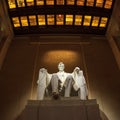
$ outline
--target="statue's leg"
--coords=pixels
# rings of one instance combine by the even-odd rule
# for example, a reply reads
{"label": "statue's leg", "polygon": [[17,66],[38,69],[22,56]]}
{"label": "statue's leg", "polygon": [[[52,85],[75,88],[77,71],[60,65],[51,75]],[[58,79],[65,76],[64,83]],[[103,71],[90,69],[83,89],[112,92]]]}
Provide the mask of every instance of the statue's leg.
{"label": "statue's leg", "polygon": [[68,76],[66,79],[65,84],[64,82],[65,92],[64,97],[70,97],[71,87],[72,89],[73,80],[72,76]]}
{"label": "statue's leg", "polygon": [[56,74],[52,76],[51,80],[52,94],[53,99],[57,99],[55,100],[59,99],[59,79],[57,75]]}
{"label": "statue's leg", "polygon": [[52,91],[54,93],[58,93],[58,85],[59,79],[57,75],[55,74],[56,75],[52,75],[51,81]]}

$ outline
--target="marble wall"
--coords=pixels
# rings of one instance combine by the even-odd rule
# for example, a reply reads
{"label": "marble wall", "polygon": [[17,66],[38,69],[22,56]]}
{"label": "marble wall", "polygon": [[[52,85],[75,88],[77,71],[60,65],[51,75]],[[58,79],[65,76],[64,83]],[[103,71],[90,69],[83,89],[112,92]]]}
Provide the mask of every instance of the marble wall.
{"label": "marble wall", "polygon": [[116,59],[116,61],[118,65],[119,69],[120,67],[120,52],[118,44],[119,45],[118,43],[120,42],[120,38],[117,42],[114,40],[117,40],[113,38],[117,37],[118,39],[120,35],[120,11],[119,13],[120,9],[120,1],[119,0],[115,0],[117,1],[115,2],[113,12],[109,23],[108,28],[106,35],[108,40],[113,52]]}
{"label": "marble wall", "polygon": [[7,51],[12,39],[14,34],[13,33],[12,27],[10,21],[7,8],[6,6],[6,2],[3,0],[1,0],[0,3],[0,12],[1,10],[0,15],[0,69],[1,69],[4,59],[6,55]]}
{"label": "marble wall", "polygon": [[[89,92],[89,99],[96,99],[100,107],[101,113],[103,117],[103,120],[119,120],[120,116],[119,112],[120,110],[120,98],[119,93],[120,89],[120,72],[116,62],[110,46],[107,40],[104,36],[92,36],[88,35],[82,36],[76,36],[66,35],[62,36],[52,35],[54,36],[49,35],[34,37],[36,36],[32,35],[28,37],[27,36],[15,37],[11,44],[2,68],[0,72],[0,93],[1,97],[0,102],[1,109],[0,110],[0,120],[15,120],[21,113],[24,109],[26,104],[29,99],[35,99],[37,84],[36,82],[38,77],[38,68],[43,67],[47,68],[50,73],[57,72],[57,66],[56,61],[61,61],[61,54],[58,54],[61,49],[63,55],[68,56],[69,60],[65,58],[65,63],[66,67],[64,71],[71,72],[75,66],[81,67],[84,71],[85,76],[88,84]],[[78,55],[73,58],[73,54],[67,52],[68,50],[77,51]],[[55,52],[46,52],[49,50]],[[64,46],[65,51],[62,50]]]}

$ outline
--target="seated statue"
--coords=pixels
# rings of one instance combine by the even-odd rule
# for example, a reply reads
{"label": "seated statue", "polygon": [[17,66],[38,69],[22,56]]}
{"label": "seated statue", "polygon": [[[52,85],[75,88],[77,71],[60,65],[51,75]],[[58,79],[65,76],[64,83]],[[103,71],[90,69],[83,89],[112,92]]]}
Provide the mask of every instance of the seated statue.
{"label": "seated statue", "polygon": [[53,98],[55,99],[59,98],[60,93],[64,88],[65,90],[64,89],[65,92],[64,97],[70,97],[70,92],[73,79],[71,73],[67,73],[64,71],[65,65],[62,63],[64,62],[60,62],[58,65],[58,69],[59,71],[58,72],[53,74],[51,78],[51,82],[52,92]]}
{"label": "seated statue", "polygon": [[83,75],[83,71],[80,70],[80,68],[76,67],[73,72],[74,73],[66,73],[64,70],[65,66],[63,62],[60,62],[58,65],[58,69],[59,71],[57,73],[49,74],[45,68],[41,68],[39,72],[39,77],[37,82],[38,84],[37,95],[37,99],[39,100],[43,100],[44,98],[45,93],[47,90],[48,85],[51,85],[52,91],[52,96],[54,99],[58,99],[60,97],[61,91],[64,91],[64,97],[70,97],[71,90],[72,86],[76,92],[77,91],[78,92],[78,96],[80,96],[80,99],[85,100],[86,100],[87,92],[87,88],[84,76]]}

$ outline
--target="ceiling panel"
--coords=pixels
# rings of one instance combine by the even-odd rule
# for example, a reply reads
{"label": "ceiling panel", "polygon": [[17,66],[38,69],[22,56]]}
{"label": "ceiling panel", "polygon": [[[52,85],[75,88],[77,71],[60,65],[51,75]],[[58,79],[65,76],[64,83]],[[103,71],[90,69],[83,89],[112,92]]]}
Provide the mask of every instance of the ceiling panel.
{"label": "ceiling panel", "polygon": [[21,34],[40,33],[84,33],[101,34],[105,34],[109,21],[112,11],[113,5],[115,1],[113,0],[6,0],[7,2],[10,17],[13,27],[15,34]]}

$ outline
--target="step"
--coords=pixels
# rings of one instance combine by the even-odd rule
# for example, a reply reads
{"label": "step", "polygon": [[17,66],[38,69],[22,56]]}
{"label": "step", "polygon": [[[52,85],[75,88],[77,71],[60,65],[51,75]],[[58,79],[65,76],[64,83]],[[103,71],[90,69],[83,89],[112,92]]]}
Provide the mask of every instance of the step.
{"label": "step", "polygon": [[56,100],[46,99],[42,101],[36,100],[28,100],[28,102],[25,108],[25,109],[20,116],[18,120],[101,120],[100,115],[99,106],[96,101],[95,99],[87,100],[80,100],[76,98],[70,98],[72,99],[67,98],[63,98],[59,100]]}

